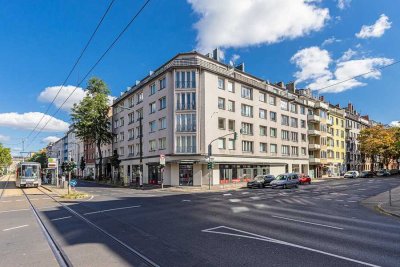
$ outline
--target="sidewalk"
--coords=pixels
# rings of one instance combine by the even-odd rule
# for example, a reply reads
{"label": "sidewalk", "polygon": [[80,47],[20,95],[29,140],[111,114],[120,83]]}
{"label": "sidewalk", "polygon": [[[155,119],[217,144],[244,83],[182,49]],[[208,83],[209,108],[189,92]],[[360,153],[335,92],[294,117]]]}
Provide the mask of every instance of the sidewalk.
{"label": "sidewalk", "polygon": [[[59,188],[54,185],[48,184],[42,184],[41,187],[46,190],[53,193],[61,196],[62,195],[68,194],[68,188]],[[73,192],[77,192],[79,191],[73,190],[70,191]]]}
{"label": "sidewalk", "polygon": [[376,196],[367,199],[363,201],[362,202],[362,203],[371,208],[377,209],[379,211],[386,214],[398,217],[400,218],[400,186],[391,190],[391,204],[390,206],[389,199],[389,191],[379,194]]}

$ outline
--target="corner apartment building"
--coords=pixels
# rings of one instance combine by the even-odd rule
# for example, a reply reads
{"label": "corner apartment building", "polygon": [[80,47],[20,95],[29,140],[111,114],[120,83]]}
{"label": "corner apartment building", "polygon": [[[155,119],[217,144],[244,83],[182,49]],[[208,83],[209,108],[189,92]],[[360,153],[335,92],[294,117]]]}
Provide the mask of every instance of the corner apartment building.
{"label": "corner apartment building", "polygon": [[345,160],[345,110],[341,109],[339,105],[335,105],[329,104],[328,113],[328,118],[327,122],[328,124],[328,134],[327,138],[328,148],[328,163],[329,173],[333,176],[339,176],[346,171]]}
{"label": "corner apartment building", "polygon": [[[308,155],[307,122],[306,104],[294,94],[280,86],[272,85],[265,81],[244,72],[244,64],[240,69],[218,62],[218,51],[214,51],[213,58],[194,52],[178,54],[170,60],[121,95],[113,104],[113,131],[116,136],[112,148],[118,151],[121,162],[120,171],[125,182],[135,179],[140,168],[140,147],[143,152],[143,163],[142,167],[144,183],[159,183],[161,178],[159,160],[160,154],[165,155],[166,165],[163,173],[164,183],[168,185],[197,185],[208,184],[207,154],[208,146],[212,141],[212,159],[215,164],[211,172],[212,184],[227,183],[253,177],[258,174],[278,174],[286,172],[296,172],[309,173]],[[236,141],[233,137],[234,132],[240,133]],[[138,118],[142,118],[142,128]],[[140,134],[143,138],[140,144]]]}

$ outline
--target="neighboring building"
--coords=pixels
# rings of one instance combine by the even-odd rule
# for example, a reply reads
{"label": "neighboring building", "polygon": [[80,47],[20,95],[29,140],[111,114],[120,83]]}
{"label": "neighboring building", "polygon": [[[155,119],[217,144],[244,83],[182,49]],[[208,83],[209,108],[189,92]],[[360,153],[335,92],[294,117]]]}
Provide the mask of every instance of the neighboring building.
{"label": "neighboring building", "polygon": [[[105,144],[101,145],[101,150],[103,159],[102,164],[102,169],[103,177],[107,178],[112,178],[113,176],[111,164],[111,156],[113,155],[112,142],[108,143],[110,144]],[[110,132],[112,129],[112,116],[113,112],[112,111],[112,107],[111,107],[108,114],[110,125]],[[96,146],[96,165],[98,169],[101,166],[97,166],[100,164],[99,159],[99,152],[97,148]],[[98,173],[98,170],[96,170],[96,173]]]}
{"label": "neighboring building", "polygon": [[327,138],[328,148],[328,163],[329,173],[333,176],[339,176],[344,173],[346,169],[345,162],[345,111],[338,106],[340,105],[334,105],[330,104],[328,111],[328,121],[327,119],[328,127],[328,134]]}
{"label": "neighboring building", "polygon": [[68,158],[76,163],[77,167],[76,174],[80,176],[84,176],[80,168],[81,160],[84,155],[84,145],[80,138],[79,139],[76,135],[75,130],[73,125],[71,125],[68,132],[67,131],[68,145]]}
{"label": "neighboring building", "polygon": [[85,168],[84,175],[85,177],[89,176],[93,178],[95,178],[95,156],[96,150],[94,142],[86,141],[84,141],[83,144],[84,149],[83,153],[85,161],[86,166]]}
{"label": "neighboring building", "polygon": [[[144,183],[159,183],[161,179],[159,164],[160,153],[166,156],[166,164],[164,172],[164,183],[168,185],[197,185],[208,184],[207,153],[208,144],[214,140],[212,144],[212,157],[215,164],[212,173],[212,184],[228,183],[253,177],[258,174],[293,172],[308,173],[308,166],[307,114],[304,102],[281,85],[272,85],[263,80],[246,73],[243,65],[238,69],[218,62],[218,52],[214,51],[214,59],[195,52],[179,54],[124,93],[114,101],[113,130],[116,135],[113,149],[118,151],[121,161],[121,174],[126,183],[137,177],[140,164],[140,127],[138,118],[142,116],[143,138],[143,173]],[[238,139],[234,140],[234,132],[240,133]],[[120,104],[130,109],[119,108]]]}

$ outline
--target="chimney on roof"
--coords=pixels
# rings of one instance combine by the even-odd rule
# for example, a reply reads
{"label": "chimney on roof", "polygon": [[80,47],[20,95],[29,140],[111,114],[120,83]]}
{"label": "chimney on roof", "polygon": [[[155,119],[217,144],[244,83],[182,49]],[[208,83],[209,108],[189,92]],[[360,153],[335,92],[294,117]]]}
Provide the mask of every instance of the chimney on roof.
{"label": "chimney on roof", "polygon": [[285,89],[285,86],[283,82],[281,81],[279,82],[277,82],[276,85],[284,89]]}
{"label": "chimney on roof", "polygon": [[245,66],[244,62],[240,64],[236,66],[235,65],[235,69],[237,69],[243,72],[245,72]]}
{"label": "chimney on roof", "polygon": [[320,95],[322,96],[319,96],[319,100],[321,101],[325,101],[325,100],[324,96]]}
{"label": "chimney on roof", "polygon": [[212,54],[212,58],[215,60],[220,61],[221,57],[221,51],[217,48],[213,50]]}
{"label": "chimney on roof", "polygon": [[136,80],[135,85],[137,85],[141,82],[139,80]]}
{"label": "chimney on roof", "polygon": [[294,93],[295,93],[296,89],[294,81],[289,82],[287,85],[286,83],[286,88],[289,92]]}
{"label": "chimney on roof", "polygon": [[353,107],[352,103],[350,101],[348,104],[347,110],[348,108],[348,111],[352,113],[354,108]]}
{"label": "chimney on roof", "polygon": [[340,108],[340,104],[336,104],[335,107]]}

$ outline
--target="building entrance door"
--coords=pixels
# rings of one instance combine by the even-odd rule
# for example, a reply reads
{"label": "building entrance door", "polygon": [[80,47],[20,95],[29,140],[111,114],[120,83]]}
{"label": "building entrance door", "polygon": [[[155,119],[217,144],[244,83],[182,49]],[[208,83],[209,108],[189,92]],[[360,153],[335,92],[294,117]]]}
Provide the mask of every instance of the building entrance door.
{"label": "building entrance door", "polygon": [[179,185],[182,186],[193,186],[193,164],[179,164]]}

